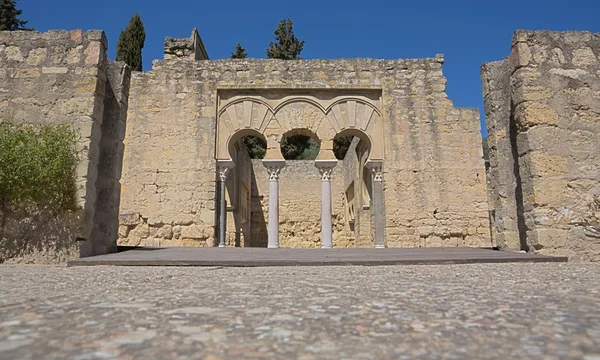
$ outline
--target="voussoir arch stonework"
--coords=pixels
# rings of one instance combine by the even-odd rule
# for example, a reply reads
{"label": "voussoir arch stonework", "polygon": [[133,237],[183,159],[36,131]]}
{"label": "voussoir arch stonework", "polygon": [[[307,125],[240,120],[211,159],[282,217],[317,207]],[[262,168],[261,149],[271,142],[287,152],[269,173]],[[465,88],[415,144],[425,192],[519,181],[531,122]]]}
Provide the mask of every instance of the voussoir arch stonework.
{"label": "voussoir arch stonework", "polygon": [[261,136],[267,143],[267,158],[282,158],[279,145],[284,134],[300,129],[305,129],[315,134],[321,143],[321,149],[331,149],[334,138],[340,134],[357,136],[365,142],[371,151],[366,162],[381,162],[383,158],[383,119],[380,109],[380,98],[376,96],[357,96],[347,95],[333,96],[320,94],[312,95],[287,95],[277,96],[273,94],[242,96],[230,96],[219,101],[217,128],[216,159],[220,161],[232,161],[230,146],[242,137],[250,135]]}

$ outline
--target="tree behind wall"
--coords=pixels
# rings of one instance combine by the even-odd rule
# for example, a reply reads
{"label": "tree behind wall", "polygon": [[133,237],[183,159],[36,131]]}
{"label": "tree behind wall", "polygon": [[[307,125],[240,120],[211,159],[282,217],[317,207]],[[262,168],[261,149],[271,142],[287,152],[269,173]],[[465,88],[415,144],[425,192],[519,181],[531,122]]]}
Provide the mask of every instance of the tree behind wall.
{"label": "tree behind wall", "polygon": [[231,54],[231,58],[234,59],[243,59],[247,58],[247,56],[246,49],[242,47],[240,43],[237,43],[235,51]]}
{"label": "tree behind wall", "polygon": [[22,20],[17,17],[21,15],[22,11],[16,8],[16,1],[12,0],[0,0],[0,31],[28,30],[24,27],[27,22]]}
{"label": "tree behind wall", "polygon": [[144,46],[146,35],[143,23],[139,14],[137,12],[131,19],[125,30],[121,31],[117,45],[117,51],[116,60],[125,62],[127,64],[135,71],[142,71],[142,50]]}
{"label": "tree behind wall", "polygon": [[289,19],[281,20],[275,31],[276,39],[277,42],[270,42],[269,47],[266,52],[268,58],[287,60],[296,60],[301,59],[299,56],[303,48],[305,42],[304,40],[300,41],[295,35],[293,29],[293,22]]}

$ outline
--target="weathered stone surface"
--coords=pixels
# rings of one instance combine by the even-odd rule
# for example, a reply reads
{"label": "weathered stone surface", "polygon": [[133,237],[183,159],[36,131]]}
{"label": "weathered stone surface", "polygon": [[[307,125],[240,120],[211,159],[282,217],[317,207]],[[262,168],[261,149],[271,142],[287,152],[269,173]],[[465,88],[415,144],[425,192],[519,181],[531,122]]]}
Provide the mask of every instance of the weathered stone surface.
{"label": "weathered stone surface", "polygon": [[[517,216],[516,222],[507,222],[517,227],[514,244],[525,250],[536,248],[546,254],[560,254],[579,259],[598,260],[600,255],[600,245],[597,241],[600,227],[589,214],[589,208],[600,191],[600,103],[594,94],[600,87],[600,65],[597,58],[600,53],[600,37],[586,32],[535,32],[519,31],[514,35],[511,59],[527,53],[526,46],[533,54],[534,62],[503,62],[509,68],[503,73],[486,71],[490,64],[485,64],[482,69],[488,129],[490,136],[490,161],[493,170],[488,173],[490,197],[499,217],[493,221],[501,239],[506,218],[503,211],[509,207]],[[514,180],[514,192],[504,190],[506,176],[497,165],[504,159],[509,159],[514,173],[508,177]],[[505,108],[499,111],[497,100],[486,88],[499,83],[505,84],[502,97]],[[499,123],[506,125],[502,132],[494,127]],[[493,148],[494,144],[506,144],[501,148]],[[553,49],[544,55],[545,49]]]}
{"label": "weathered stone surface", "polygon": [[128,212],[123,212],[119,214],[119,223],[126,226],[137,225],[140,223],[140,215],[138,212],[132,211],[126,211]]}

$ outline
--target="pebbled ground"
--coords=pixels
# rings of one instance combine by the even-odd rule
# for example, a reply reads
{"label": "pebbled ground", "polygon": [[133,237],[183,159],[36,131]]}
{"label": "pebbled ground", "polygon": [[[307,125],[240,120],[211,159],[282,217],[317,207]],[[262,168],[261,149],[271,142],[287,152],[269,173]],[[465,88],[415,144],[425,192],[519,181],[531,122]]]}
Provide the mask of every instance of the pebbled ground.
{"label": "pebbled ground", "polygon": [[524,358],[600,360],[600,263],[539,263],[535,264],[484,264],[431,266],[227,268],[14,266],[0,266],[0,359],[232,359],[255,358],[305,359],[457,359],[470,358],[503,359]]}

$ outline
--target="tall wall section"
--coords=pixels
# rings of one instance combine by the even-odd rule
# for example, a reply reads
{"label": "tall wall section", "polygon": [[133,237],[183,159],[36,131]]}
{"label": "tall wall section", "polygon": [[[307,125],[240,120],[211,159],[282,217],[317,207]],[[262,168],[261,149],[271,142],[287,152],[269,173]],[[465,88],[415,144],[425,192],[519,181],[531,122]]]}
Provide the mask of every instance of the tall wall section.
{"label": "tall wall section", "polygon": [[490,144],[492,166],[497,170],[491,172],[491,197],[496,207],[496,227],[499,232],[499,242],[504,231],[503,246],[528,250],[536,249],[545,254],[558,254],[583,259],[598,259],[600,251],[600,34],[582,32],[517,31],[513,37],[511,54],[508,59],[497,63],[486,64],[481,68]]}
{"label": "tall wall section", "polygon": [[[278,91],[304,93],[345,91],[378,90],[382,95],[381,107],[385,126],[383,171],[387,245],[397,247],[474,245],[490,246],[484,165],[482,157],[480,128],[477,109],[455,109],[445,94],[446,80],[442,73],[442,57],[414,60],[372,60],[368,59],[291,61],[269,60],[234,60],[200,61],[171,59],[154,62],[152,71],[134,74],[131,81],[122,185],[120,228],[120,244],[202,245],[210,246],[214,243],[216,164],[214,158],[218,100],[218,91],[235,89],[276,96]],[[267,177],[254,166],[254,176]],[[310,223],[319,227],[316,216]],[[293,231],[282,226],[281,233]],[[285,168],[280,178],[285,177]]]}
{"label": "tall wall section", "polygon": [[[106,59],[107,39],[102,31],[74,31],[51,31],[44,33],[29,31],[0,32],[0,122],[40,124],[69,124],[78,134],[76,179],[78,212],[27,220],[33,221],[29,223],[23,219],[10,219],[7,226],[8,246],[2,255],[4,260],[45,262],[62,261],[71,258],[105,253],[116,249],[116,235],[92,236],[92,228],[106,228],[114,217],[106,216],[110,209],[114,212],[120,193],[114,184],[118,183],[120,162],[113,163],[112,148],[119,143],[111,140],[116,121],[123,125],[127,111],[121,111],[126,102],[129,73],[126,66],[110,62]],[[105,197],[111,199],[112,204],[106,204]],[[95,211],[98,206],[104,207],[102,211]]]}

